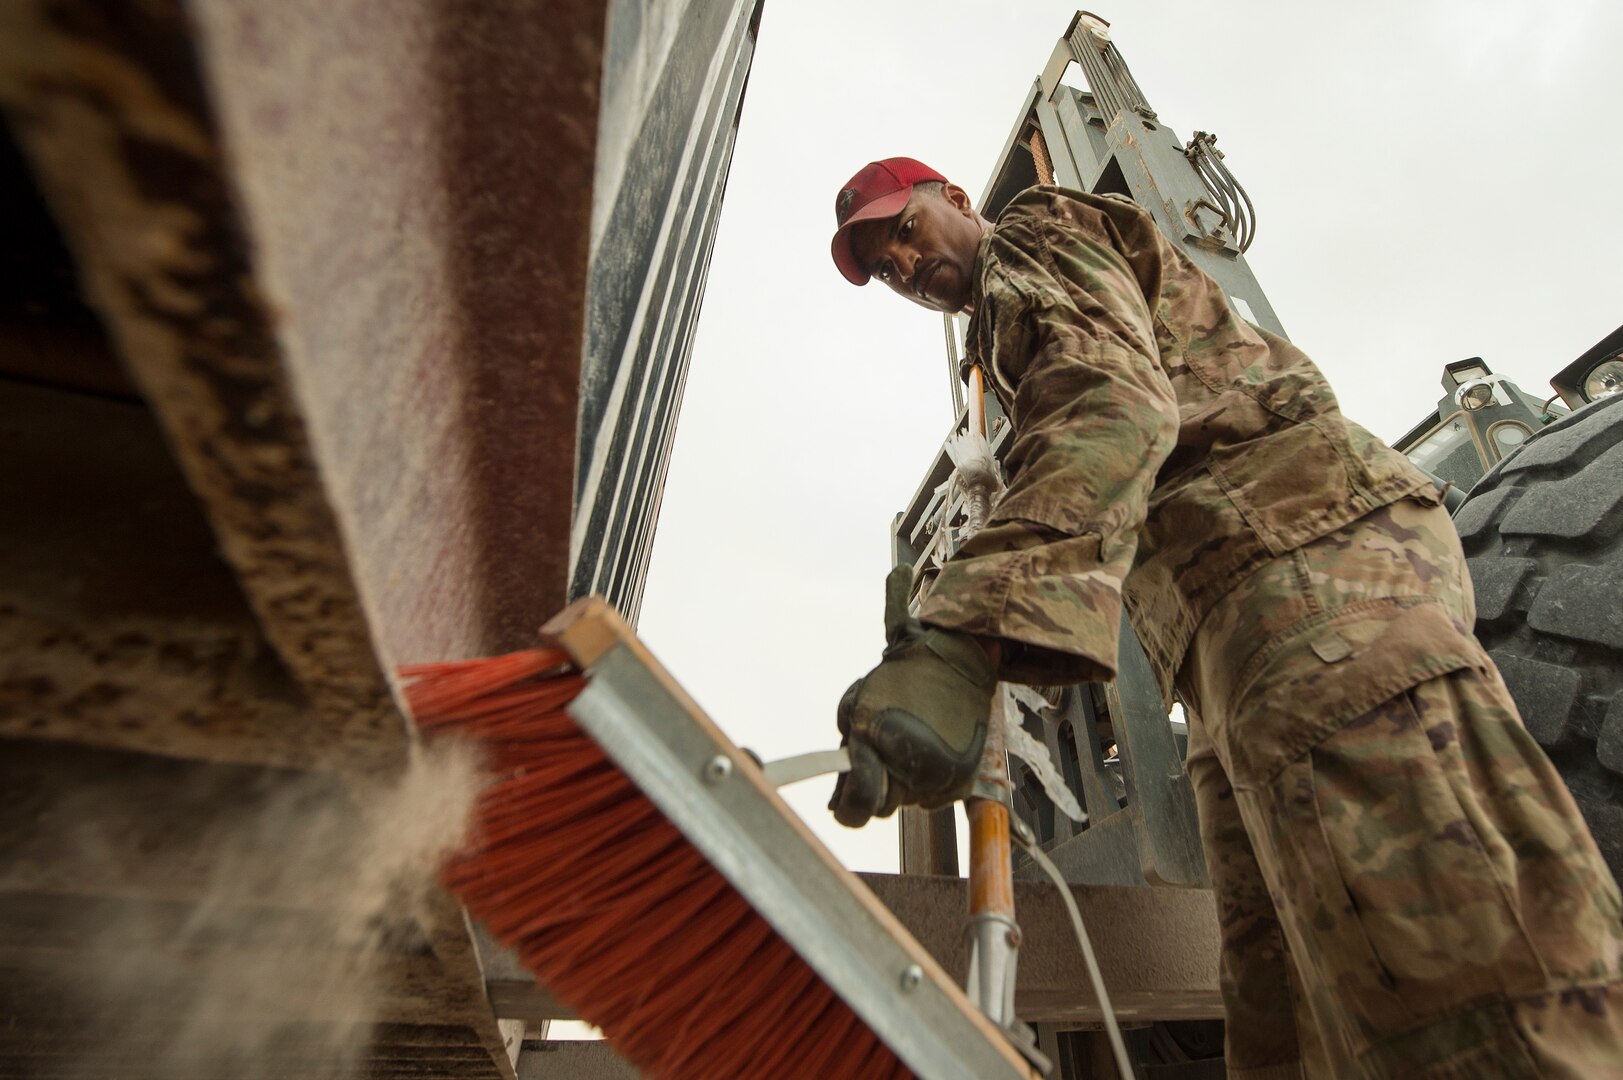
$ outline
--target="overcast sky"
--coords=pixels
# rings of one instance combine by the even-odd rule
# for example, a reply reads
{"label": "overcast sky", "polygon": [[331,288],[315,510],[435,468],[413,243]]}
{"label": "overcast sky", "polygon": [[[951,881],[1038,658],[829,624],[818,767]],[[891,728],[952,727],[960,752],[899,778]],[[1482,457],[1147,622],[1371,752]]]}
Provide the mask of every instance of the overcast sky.
{"label": "overcast sky", "polygon": [[[733,739],[770,758],[835,745],[834,707],[845,687],[878,659],[890,520],[906,504],[952,421],[940,319],[874,286],[857,290],[841,280],[828,257],[836,190],[864,162],[901,153],[921,159],[980,196],[1031,84],[1076,9],[1054,2],[766,0],[651,563],[640,630],[653,650]],[[1350,417],[1391,440],[1435,406],[1443,363],[1476,355],[1531,390],[1623,321],[1623,141],[1618,136],[1623,5],[1592,0],[1319,3],[1122,0],[1098,10],[1152,106],[1181,139],[1210,130],[1257,207],[1258,229],[1248,260],[1292,339],[1325,369]],[[897,867],[894,823],[848,832],[823,809],[832,781],[814,780],[785,793],[848,866],[891,871]]]}

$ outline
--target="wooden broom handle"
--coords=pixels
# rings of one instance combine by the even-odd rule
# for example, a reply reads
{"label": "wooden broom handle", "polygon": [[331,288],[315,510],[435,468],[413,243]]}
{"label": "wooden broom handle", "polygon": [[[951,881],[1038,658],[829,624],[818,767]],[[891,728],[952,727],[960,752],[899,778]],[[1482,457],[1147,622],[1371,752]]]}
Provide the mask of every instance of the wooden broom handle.
{"label": "wooden broom handle", "polygon": [[986,437],[988,433],[985,408],[984,391],[984,375],[980,364],[975,364],[970,367],[968,382],[969,392],[968,405],[968,419],[970,431]]}

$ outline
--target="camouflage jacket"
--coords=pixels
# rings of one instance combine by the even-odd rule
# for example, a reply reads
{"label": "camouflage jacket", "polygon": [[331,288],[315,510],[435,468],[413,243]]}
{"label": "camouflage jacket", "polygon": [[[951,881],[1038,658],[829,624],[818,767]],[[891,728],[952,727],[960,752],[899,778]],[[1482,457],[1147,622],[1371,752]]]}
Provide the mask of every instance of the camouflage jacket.
{"label": "camouflage jacket", "polygon": [[1433,492],[1427,478],[1373,435],[1344,417],[1322,373],[1301,350],[1239,318],[1216,283],[1161,234],[1149,213],[1127,201],[1043,185],[1017,195],[980,245],[967,345],[1014,424],[1004,461],[1010,484],[983,528],[946,564],[918,613],[926,623],[1005,640],[1003,678],[1051,685],[1114,678],[1123,601],[1166,696],[1201,617],[1252,569],[1400,498]]}

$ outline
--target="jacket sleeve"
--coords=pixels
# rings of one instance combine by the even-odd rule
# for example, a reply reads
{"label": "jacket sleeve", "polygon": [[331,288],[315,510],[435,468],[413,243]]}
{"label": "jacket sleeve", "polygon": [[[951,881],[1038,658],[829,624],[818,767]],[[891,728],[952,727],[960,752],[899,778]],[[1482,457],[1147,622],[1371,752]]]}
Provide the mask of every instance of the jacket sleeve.
{"label": "jacket sleeve", "polygon": [[1010,408],[1015,435],[1004,461],[1011,482],[983,528],[945,565],[918,614],[924,623],[1004,640],[1003,678],[1049,685],[1112,679],[1116,673],[1123,582],[1131,567],[1157,473],[1175,444],[1178,412],[1171,385],[1159,359],[1150,298],[1159,295],[1162,239],[1148,215],[1132,205],[1111,206],[1052,196],[1031,207],[1036,191],[1025,194],[1000,221],[985,251],[979,351]]}

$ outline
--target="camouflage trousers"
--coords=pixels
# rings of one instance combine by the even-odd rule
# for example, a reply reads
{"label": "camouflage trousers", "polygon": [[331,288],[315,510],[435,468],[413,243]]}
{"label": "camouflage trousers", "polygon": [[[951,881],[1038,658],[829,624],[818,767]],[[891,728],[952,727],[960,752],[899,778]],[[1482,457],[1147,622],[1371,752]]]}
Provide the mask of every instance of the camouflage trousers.
{"label": "camouflage trousers", "polygon": [[1244,581],[1201,624],[1178,682],[1191,721],[1188,761],[1219,910],[1229,1075],[1237,1080],[1285,1078],[1623,1078],[1623,916],[1617,888],[1561,779],[1523,726],[1497,671],[1470,632],[1475,607],[1453,524],[1441,508],[1407,499],[1271,562]]}

